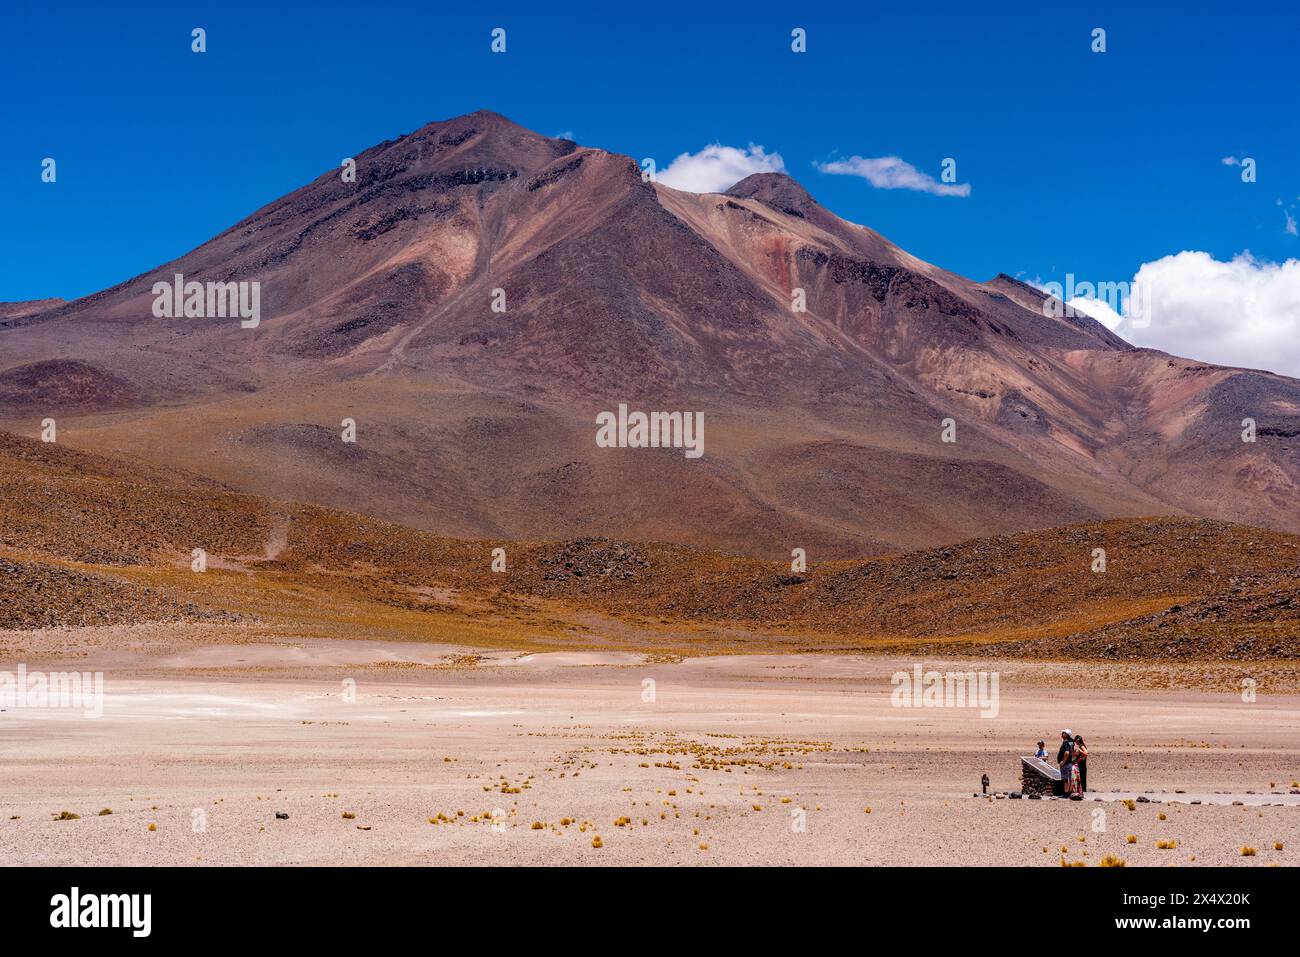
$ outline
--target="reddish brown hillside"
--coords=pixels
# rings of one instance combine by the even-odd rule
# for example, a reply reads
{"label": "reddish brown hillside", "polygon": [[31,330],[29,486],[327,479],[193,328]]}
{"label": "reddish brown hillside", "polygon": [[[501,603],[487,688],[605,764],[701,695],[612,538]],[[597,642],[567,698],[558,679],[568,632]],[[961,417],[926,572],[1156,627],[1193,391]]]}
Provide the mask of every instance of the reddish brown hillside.
{"label": "reddish brown hillside", "polygon": [[[27,304],[0,316],[0,424],[30,436],[53,408],[65,443],[196,471],[251,493],[330,505],[453,536],[549,539],[593,536],[669,541],[776,559],[797,546],[844,558],[1092,520],[1152,514],[1193,515],[1300,532],[1300,383],[1264,373],[1211,366],[1131,347],[1086,317],[1051,318],[1038,292],[1004,276],[979,284],[917,259],[868,228],[841,220],[784,174],[753,175],[722,194],[695,195],[644,181],[631,158],[532,133],[489,111],[435,123],[358,153],[355,183],[330,170],[175,261],[76,302]],[[595,417],[626,402],[633,410],[702,412],[705,455],[689,460],[678,450],[597,447]],[[180,274],[192,282],[259,282],[262,321],[251,329],[230,318],[155,319],[152,286]],[[341,445],[342,419],[357,421],[357,445]],[[1258,442],[1241,442],[1242,419],[1256,420]],[[956,442],[942,442],[941,421],[956,421]],[[807,311],[791,309],[799,289]]]}

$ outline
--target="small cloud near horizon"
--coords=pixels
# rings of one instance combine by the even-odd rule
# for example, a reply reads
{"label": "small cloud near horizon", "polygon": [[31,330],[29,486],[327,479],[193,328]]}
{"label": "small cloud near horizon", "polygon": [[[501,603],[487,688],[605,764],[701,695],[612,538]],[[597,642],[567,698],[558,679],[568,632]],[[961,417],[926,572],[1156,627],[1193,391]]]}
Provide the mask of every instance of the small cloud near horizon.
{"label": "small cloud near horizon", "polygon": [[705,147],[696,153],[685,152],[676,157],[667,167],[657,173],[656,180],[675,189],[696,193],[709,193],[722,192],[754,173],[785,171],[784,161],[779,153],[767,153],[762,145],[750,144],[746,150],[716,143]]}
{"label": "small cloud near horizon", "polygon": [[813,164],[820,172],[833,175],[853,175],[865,179],[874,187],[884,189],[904,189],[928,193],[933,195],[968,197],[971,193],[971,183],[955,184],[942,183],[897,156],[866,158],[855,155],[847,159]]}

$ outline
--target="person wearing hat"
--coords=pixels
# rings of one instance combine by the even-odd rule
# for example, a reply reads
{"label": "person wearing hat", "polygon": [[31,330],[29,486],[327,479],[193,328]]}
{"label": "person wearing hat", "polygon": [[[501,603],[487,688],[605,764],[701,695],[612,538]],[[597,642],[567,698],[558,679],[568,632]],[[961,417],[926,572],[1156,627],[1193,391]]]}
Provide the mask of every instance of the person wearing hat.
{"label": "person wearing hat", "polygon": [[1035,757],[1041,760],[1046,760],[1048,755],[1046,750],[1044,741],[1040,740],[1037,744],[1037,750],[1035,753]]}
{"label": "person wearing hat", "polygon": [[1066,763],[1068,760],[1073,748],[1073,733],[1068,729],[1062,729],[1061,733],[1062,742],[1058,751],[1057,759],[1058,765]]}

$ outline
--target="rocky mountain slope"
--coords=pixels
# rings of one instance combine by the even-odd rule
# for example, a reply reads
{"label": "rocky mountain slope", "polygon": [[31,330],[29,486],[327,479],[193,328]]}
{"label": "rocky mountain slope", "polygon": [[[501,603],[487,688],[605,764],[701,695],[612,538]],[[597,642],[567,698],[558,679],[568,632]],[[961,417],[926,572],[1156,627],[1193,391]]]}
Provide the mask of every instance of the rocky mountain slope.
{"label": "rocky mountain slope", "polygon": [[[843,558],[1091,520],[1161,514],[1201,516],[1300,532],[1300,383],[1267,373],[1211,366],[1129,346],[1093,321],[1045,316],[1041,293],[1005,276],[977,283],[916,259],[871,230],[839,219],[784,174],[753,175],[722,194],[689,194],[644,181],[631,158],[532,133],[491,112],[435,123],[357,154],[355,183],[331,170],[175,261],[78,301],[29,304],[0,310],[0,426],[34,436],[45,416],[57,418],[62,443],[197,472],[246,492],[343,508],[453,536],[535,540],[595,536],[686,544],[776,558],[796,547]],[[599,448],[595,417],[623,403],[634,410],[703,412],[706,452],[693,460],[677,449]],[[155,318],[153,284],[181,273],[187,281],[260,283],[260,324],[244,329],[237,318]],[[1257,442],[1241,442],[1242,419],[1257,421]],[[340,441],[344,418],[356,421],[357,443]],[[956,421],[956,442],[941,440],[945,418]],[[807,311],[791,308],[801,289]]]}

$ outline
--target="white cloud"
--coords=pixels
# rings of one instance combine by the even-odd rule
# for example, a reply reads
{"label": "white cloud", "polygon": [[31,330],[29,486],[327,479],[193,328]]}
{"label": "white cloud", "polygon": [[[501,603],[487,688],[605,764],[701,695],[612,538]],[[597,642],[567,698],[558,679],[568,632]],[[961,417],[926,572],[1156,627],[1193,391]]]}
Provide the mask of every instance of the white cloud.
{"label": "white cloud", "polygon": [[1149,317],[1149,324],[1136,323],[1126,317],[1115,331],[1133,344],[1162,350],[1181,356],[1225,365],[1260,368],[1300,378],[1300,260],[1290,259],[1281,264],[1257,260],[1246,251],[1227,262],[1219,262],[1206,252],[1186,251],[1141,265],[1135,278]]}
{"label": "white cloud", "polygon": [[941,196],[970,196],[971,184],[950,184],[942,183],[896,156],[866,158],[855,155],[845,160],[814,164],[819,171],[829,174],[858,176],[865,179],[875,187],[885,189],[909,189]]}
{"label": "white cloud", "polygon": [[1067,301],[1066,305],[1077,311],[1085,314],[1099,322],[1109,330],[1114,331],[1125,321],[1124,316],[1103,299],[1074,297]]}
{"label": "white cloud", "polygon": [[668,167],[657,173],[656,180],[675,189],[698,193],[722,192],[751,174],[765,172],[783,172],[785,168],[782,157],[776,153],[767,153],[762,146],[751,144],[746,150],[714,143],[693,154],[686,152],[676,157]]}
{"label": "white cloud", "polygon": [[1226,156],[1221,159],[1221,163],[1224,165],[1233,166],[1241,165],[1239,159],[1235,156]]}
{"label": "white cloud", "polygon": [[1288,207],[1281,198],[1276,200],[1276,205],[1283,210],[1285,219],[1284,232],[1289,235],[1295,236],[1300,235],[1297,230],[1297,221],[1292,211],[1297,207],[1294,202]]}

